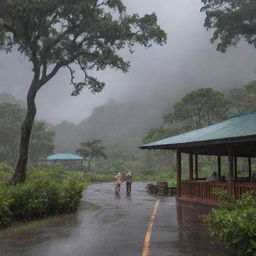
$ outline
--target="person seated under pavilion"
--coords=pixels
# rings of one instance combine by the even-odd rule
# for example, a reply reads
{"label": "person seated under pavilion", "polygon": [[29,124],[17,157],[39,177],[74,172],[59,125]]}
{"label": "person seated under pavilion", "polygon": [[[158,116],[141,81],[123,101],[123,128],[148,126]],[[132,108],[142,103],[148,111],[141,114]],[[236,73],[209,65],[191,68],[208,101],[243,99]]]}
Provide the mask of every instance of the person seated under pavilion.
{"label": "person seated under pavilion", "polygon": [[218,181],[219,180],[216,172],[213,172],[212,174],[208,176],[207,181],[211,182],[214,181]]}

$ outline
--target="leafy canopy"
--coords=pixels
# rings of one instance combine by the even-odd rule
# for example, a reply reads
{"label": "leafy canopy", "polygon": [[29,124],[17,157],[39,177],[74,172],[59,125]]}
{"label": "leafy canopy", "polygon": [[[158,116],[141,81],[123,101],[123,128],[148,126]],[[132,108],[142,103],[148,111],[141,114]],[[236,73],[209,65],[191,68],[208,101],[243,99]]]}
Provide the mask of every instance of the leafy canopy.
{"label": "leafy canopy", "polygon": [[87,158],[96,158],[101,157],[106,158],[105,149],[104,147],[99,144],[101,144],[101,140],[93,140],[91,141],[80,143],[80,148],[76,150],[76,153],[79,153],[82,157]]}
{"label": "leafy canopy", "polygon": [[[108,67],[118,69],[127,72],[130,63],[126,61],[119,55],[119,51],[126,46],[132,53],[132,47],[137,43],[146,47],[150,47],[152,42],[162,45],[166,42],[166,34],[157,23],[157,18],[155,13],[141,17],[137,14],[129,15],[126,12],[126,8],[122,0],[9,0],[0,0],[0,49],[8,52],[15,49],[27,56],[33,64],[33,69],[36,80],[40,80],[36,87],[38,89],[46,83],[57,73],[60,68],[66,67],[70,71],[71,79],[71,84],[74,86],[73,95],[77,95],[85,85],[94,93],[101,91],[104,86],[104,82],[100,82],[97,78],[90,74],[90,71],[97,70],[102,70]],[[72,64],[75,64],[79,66],[84,75],[83,81],[77,81],[75,77],[75,71]]]}
{"label": "leafy canopy", "polygon": [[217,41],[217,51],[225,52],[228,47],[232,46],[236,46],[240,39],[243,38],[250,44],[256,47],[256,0],[201,0],[204,5],[201,11],[205,12],[206,16],[204,25],[209,29],[213,28],[214,32],[211,41],[213,43]]}
{"label": "leafy canopy", "polygon": [[174,105],[173,114],[172,118],[176,122],[180,123],[184,126],[189,127],[191,129],[196,129],[204,127],[223,120],[227,118],[227,114],[229,103],[225,98],[223,94],[210,88],[202,88],[193,91],[185,96],[179,102]]}
{"label": "leafy canopy", "polygon": [[105,153],[105,149],[104,146],[101,145],[101,140],[91,140],[93,141],[84,142],[80,143],[80,148],[76,150],[76,153],[85,158],[86,161],[87,159],[88,165],[88,170],[90,170],[90,166],[92,159],[97,158],[104,158],[106,159],[107,157]]}
{"label": "leafy canopy", "polygon": [[167,137],[179,134],[183,132],[189,131],[194,129],[198,129],[215,123],[226,119],[229,113],[230,107],[230,101],[221,93],[210,88],[202,88],[200,89],[194,90],[187,94],[179,101],[175,103],[170,112],[165,113],[163,117],[163,124],[158,128],[151,129],[148,133],[143,142],[146,143]]}
{"label": "leafy canopy", "polygon": [[256,110],[256,80],[249,82],[248,84],[240,88],[230,90],[229,95],[230,102],[232,103],[232,108],[234,113],[241,112],[255,112]]}

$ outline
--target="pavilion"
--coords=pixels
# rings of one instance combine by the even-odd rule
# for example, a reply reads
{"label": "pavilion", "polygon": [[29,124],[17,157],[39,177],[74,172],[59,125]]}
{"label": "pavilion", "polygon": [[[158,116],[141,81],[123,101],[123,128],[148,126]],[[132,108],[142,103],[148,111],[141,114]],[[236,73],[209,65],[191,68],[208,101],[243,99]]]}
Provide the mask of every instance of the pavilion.
{"label": "pavilion", "polygon": [[[180,200],[190,201],[215,205],[218,204],[217,199],[213,191],[214,188],[221,188],[225,189],[238,200],[244,192],[256,190],[256,182],[255,175],[252,171],[252,158],[256,156],[256,113],[240,113],[242,114],[233,115],[228,119],[219,123],[199,129],[146,144],[138,147],[142,149],[153,149],[176,150],[177,190],[177,199]],[[216,166],[216,170],[218,177],[222,177],[222,173],[221,158],[226,156],[228,160],[228,174],[226,180],[222,180],[210,182],[198,178],[198,155],[217,156]],[[238,177],[237,164],[237,158],[247,158],[248,163],[246,173],[246,177]],[[182,180],[182,176],[183,172],[182,167],[182,153],[188,154],[189,163],[189,180]]]}
{"label": "pavilion", "polygon": [[46,161],[46,166],[52,166],[56,164],[60,164],[62,166],[66,169],[71,170],[81,170],[83,165],[84,158],[78,155],[73,154],[59,153],[61,154],[56,154],[48,156],[45,161]]}

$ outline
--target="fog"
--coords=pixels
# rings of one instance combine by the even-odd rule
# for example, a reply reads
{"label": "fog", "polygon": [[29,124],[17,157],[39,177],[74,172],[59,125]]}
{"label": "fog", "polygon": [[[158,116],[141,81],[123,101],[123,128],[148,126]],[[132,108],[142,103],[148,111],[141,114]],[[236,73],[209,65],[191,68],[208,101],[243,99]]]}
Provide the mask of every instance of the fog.
{"label": "fog", "polygon": [[[174,102],[187,92],[193,89],[203,87],[212,87],[219,90],[224,91],[230,88],[241,86],[256,78],[256,66],[255,62],[256,50],[242,42],[235,48],[228,49],[227,53],[223,54],[216,51],[216,45],[209,44],[212,31],[207,31],[203,26],[204,14],[200,12],[201,4],[199,0],[126,0],[127,9],[129,13],[137,12],[142,15],[146,13],[156,12],[159,23],[168,34],[168,43],[163,47],[153,45],[149,50],[142,47],[135,47],[135,54],[129,55],[127,51],[121,51],[125,58],[131,61],[130,71],[126,74],[113,70],[108,69],[97,74],[98,78],[106,82],[106,86],[101,93],[93,95],[85,87],[79,96],[74,97],[70,96],[72,90],[68,70],[62,70],[45,86],[41,89],[37,97],[38,119],[42,119],[55,124],[65,120],[77,123],[89,116],[94,108],[105,104],[111,99],[120,102],[134,102],[148,105],[149,110],[164,102]],[[25,99],[29,84],[32,78],[31,66],[25,58],[15,53],[0,55],[0,92],[8,92],[20,99]]]}

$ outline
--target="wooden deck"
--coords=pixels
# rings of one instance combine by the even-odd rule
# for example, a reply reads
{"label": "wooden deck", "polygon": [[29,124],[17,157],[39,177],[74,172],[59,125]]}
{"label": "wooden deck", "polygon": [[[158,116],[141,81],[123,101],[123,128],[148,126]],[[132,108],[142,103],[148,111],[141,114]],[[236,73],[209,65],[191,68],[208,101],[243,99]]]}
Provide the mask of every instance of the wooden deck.
{"label": "wooden deck", "polygon": [[180,181],[178,188],[180,191],[178,196],[177,199],[186,201],[195,202],[213,205],[218,205],[217,196],[213,193],[214,189],[220,188],[228,191],[234,198],[239,199],[240,199],[243,193],[250,191],[255,191],[256,193],[256,184],[250,183],[240,183],[234,182],[230,183],[226,182],[217,182],[197,181]]}

